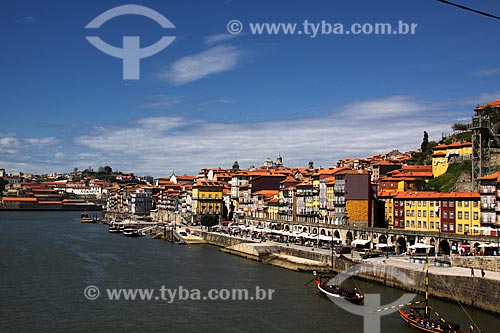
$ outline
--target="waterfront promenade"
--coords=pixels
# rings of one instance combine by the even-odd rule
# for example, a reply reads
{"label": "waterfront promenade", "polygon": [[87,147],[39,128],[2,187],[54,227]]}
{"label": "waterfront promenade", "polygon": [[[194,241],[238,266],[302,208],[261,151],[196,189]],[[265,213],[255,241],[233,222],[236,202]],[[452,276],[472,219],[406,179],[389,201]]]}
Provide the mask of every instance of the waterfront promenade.
{"label": "waterfront promenade", "polygon": [[[356,275],[360,278],[396,288],[413,292],[423,292],[424,288],[425,266],[424,262],[410,262],[410,255],[393,255],[367,259],[362,259],[358,252],[345,255],[333,254],[333,261],[331,250],[278,242],[231,235],[223,232],[213,232],[201,231],[202,236],[208,243],[221,247],[222,251],[269,264],[289,269],[303,271],[327,271],[333,268],[335,272],[340,272],[362,263]],[[429,257],[429,274],[430,284],[429,291],[431,296],[461,303],[496,313],[500,313],[498,306],[500,302],[500,272],[493,270],[454,266],[448,267],[434,266],[435,257]],[[478,261],[474,266],[480,266],[482,261],[491,259],[487,257],[464,257],[468,260]],[[447,258],[453,262],[461,257],[456,258],[452,256]],[[400,273],[406,277],[406,281],[400,280]],[[492,258],[496,263],[497,257]]]}

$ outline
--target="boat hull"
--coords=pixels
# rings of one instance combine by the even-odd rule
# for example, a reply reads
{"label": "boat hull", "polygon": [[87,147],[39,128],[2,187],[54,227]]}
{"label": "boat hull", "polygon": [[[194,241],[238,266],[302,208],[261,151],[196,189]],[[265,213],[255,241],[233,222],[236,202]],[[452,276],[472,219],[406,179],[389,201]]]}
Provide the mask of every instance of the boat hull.
{"label": "boat hull", "polygon": [[[435,321],[430,321],[420,317],[412,316],[412,314],[400,309],[397,310],[401,317],[409,326],[422,332],[434,333],[438,332],[449,333],[466,333],[466,331],[460,330],[455,330],[451,328],[444,326],[443,327]],[[431,325],[434,324],[434,326]]]}
{"label": "boat hull", "polygon": [[348,290],[337,286],[330,287],[321,282],[320,279],[316,279],[316,283],[318,290],[328,297],[332,297],[336,298],[343,299],[350,302],[355,304],[359,304],[363,303],[364,297],[363,295],[357,292]]}

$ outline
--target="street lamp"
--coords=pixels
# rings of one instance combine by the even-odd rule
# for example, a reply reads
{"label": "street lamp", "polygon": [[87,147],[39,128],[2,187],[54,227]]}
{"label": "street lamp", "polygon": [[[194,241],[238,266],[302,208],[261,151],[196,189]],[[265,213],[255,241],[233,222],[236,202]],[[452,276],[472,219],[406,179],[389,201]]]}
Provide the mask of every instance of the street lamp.
{"label": "street lamp", "polygon": [[388,230],[387,228],[386,235],[386,259],[390,258],[389,257],[389,237]]}

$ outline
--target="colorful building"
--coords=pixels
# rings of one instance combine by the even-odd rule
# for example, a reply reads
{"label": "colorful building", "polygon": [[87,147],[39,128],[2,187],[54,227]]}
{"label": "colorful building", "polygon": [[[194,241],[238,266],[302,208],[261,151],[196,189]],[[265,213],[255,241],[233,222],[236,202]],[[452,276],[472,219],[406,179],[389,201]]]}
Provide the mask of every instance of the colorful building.
{"label": "colorful building", "polygon": [[449,193],[427,192],[408,191],[396,194],[393,198],[393,221],[392,228],[423,231],[430,231],[446,233],[479,235],[481,225],[480,214],[480,195],[476,192],[453,192]]}
{"label": "colorful building", "polygon": [[199,216],[202,215],[217,215],[222,214],[223,210],[223,192],[224,184],[220,182],[205,180],[199,180],[193,185],[192,192],[192,203],[193,215]]}
{"label": "colorful building", "polygon": [[450,163],[452,163],[457,160],[472,159],[472,143],[468,142],[462,143],[456,142],[448,145],[442,144],[437,146],[433,148],[432,161],[432,173],[434,177],[438,177],[446,172]]}

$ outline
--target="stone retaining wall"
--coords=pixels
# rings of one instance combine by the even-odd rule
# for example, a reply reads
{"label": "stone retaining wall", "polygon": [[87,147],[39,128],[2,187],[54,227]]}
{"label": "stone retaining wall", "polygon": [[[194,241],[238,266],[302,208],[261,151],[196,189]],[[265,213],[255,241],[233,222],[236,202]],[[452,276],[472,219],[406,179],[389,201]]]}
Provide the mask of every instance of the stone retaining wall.
{"label": "stone retaining wall", "polygon": [[466,256],[454,256],[450,258],[453,266],[460,267],[473,268],[479,270],[483,269],[489,271],[500,272],[500,257],[490,256],[474,256],[470,257]]}
{"label": "stone retaining wall", "polygon": [[245,239],[224,234],[202,231],[200,236],[210,244],[223,247],[228,247],[243,243],[253,243],[251,242],[259,243],[259,241],[249,239]]}
{"label": "stone retaining wall", "polygon": [[[462,304],[466,304],[495,313],[500,313],[499,301],[500,297],[500,281],[481,277],[479,270],[475,277],[429,274],[430,285],[429,290],[431,296],[454,301],[459,300]],[[425,274],[422,270],[418,271],[406,268],[395,267],[381,263],[365,262],[361,260],[352,260],[347,257],[334,256],[333,270],[339,272],[344,271],[354,266],[358,263],[364,262],[364,265],[358,266],[356,275],[369,281],[375,281],[388,286],[413,292],[423,292],[425,288],[424,282]],[[299,249],[282,245],[268,245],[277,255],[286,255],[325,263],[331,266],[331,259],[330,255],[312,251],[308,249]],[[483,268],[490,271],[497,271],[500,258],[492,257],[450,257],[452,265],[479,268]],[[225,248],[244,243],[258,243],[260,242],[230,236],[223,234],[202,232],[203,238],[211,244]],[[280,256],[276,258],[265,249],[265,243],[262,243],[262,249],[256,250],[256,254],[246,256],[249,258],[271,264],[276,261],[277,266],[296,270],[299,265]],[[228,249],[229,253],[245,256],[241,251],[232,251]],[[301,269],[306,270],[308,265],[300,265]]]}
{"label": "stone retaining wall", "polygon": [[[498,305],[498,299],[500,299],[500,281],[482,278],[477,276],[472,277],[445,275],[440,275],[429,273],[429,295],[439,298],[455,301],[459,300],[462,304],[466,304],[486,310],[491,312],[500,313]],[[359,267],[359,276],[367,280],[376,281],[388,286],[413,292],[423,292],[425,289],[424,280],[426,274],[422,271],[416,271],[404,268],[393,269],[390,265],[369,264]]]}

